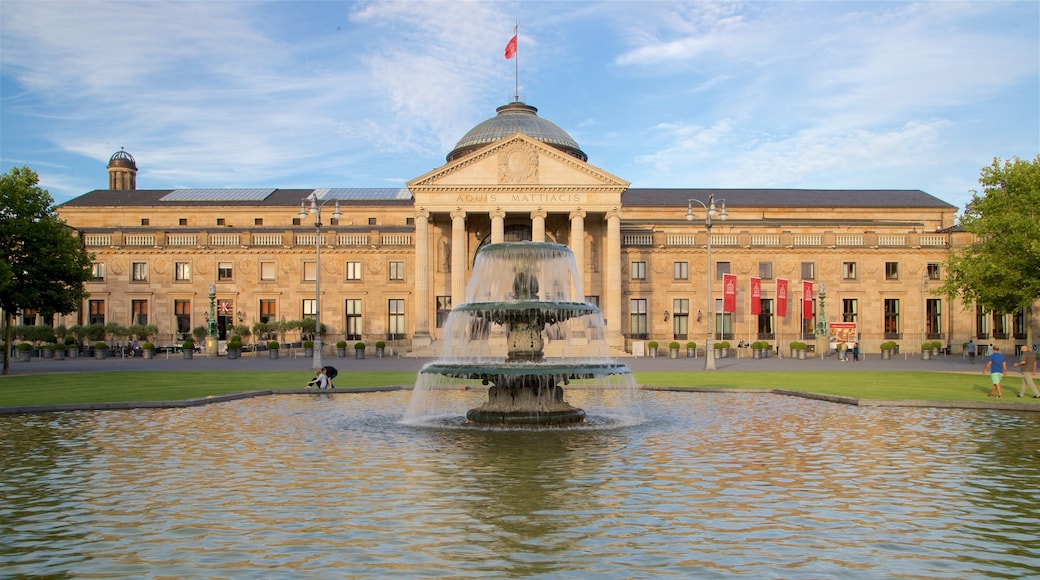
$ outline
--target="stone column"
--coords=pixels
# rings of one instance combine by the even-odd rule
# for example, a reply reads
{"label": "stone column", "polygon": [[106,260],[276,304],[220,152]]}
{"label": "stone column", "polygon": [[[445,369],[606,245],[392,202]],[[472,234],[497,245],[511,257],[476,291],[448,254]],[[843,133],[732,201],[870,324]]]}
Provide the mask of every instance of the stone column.
{"label": "stone column", "polygon": [[491,221],[491,243],[500,243],[504,241],[504,222],[505,212],[500,208],[495,208],[495,210],[489,213]]}
{"label": "stone column", "polygon": [[547,212],[540,208],[530,213],[530,215],[532,222],[532,241],[537,242],[544,242],[545,238],[545,219],[547,216]]}
{"label": "stone column", "polygon": [[575,293],[581,293],[573,298],[577,301],[584,301],[586,292],[586,274],[587,266],[585,262],[584,221],[587,213],[579,208],[569,213],[570,225],[569,245],[574,255],[580,278],[577,282],[580,287],[575,289]]}
{"label": "stone column", "polygon": [[415,319],[414,323],[413,346],[427,346],[431,343],[430,328],[430,307],[432,300],[430,294],[430,279],[433,273],[430,267],[429,211],[424,208],[420,207],[415,215],[415,238],[414,242],[415,260],[415,297],[413,306]]}
{"label": "stone column", "polygon": [[621,295],[621,246],[620,213],[619,208],[615,208],[606,215],[607,224],[605,293],[604,300],[604,314],[607,320],[606,330],[609,345],[620,350],[624,348],[624,338],[622,334],[621,318],[622,314]]}
{"label": "stone column", "polygon": [[454,307],[464,303],[465,299],[467,249],[466,212],[459,207],[451,213],[452,225],[451,264],[451,290],[452,306]]}

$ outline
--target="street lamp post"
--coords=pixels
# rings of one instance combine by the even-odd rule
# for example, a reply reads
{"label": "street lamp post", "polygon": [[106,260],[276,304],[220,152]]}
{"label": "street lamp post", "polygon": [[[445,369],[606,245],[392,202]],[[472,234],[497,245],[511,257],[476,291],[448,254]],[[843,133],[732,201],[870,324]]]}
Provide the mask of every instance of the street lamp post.
{"label": "street lamp post", "polygon": [[208,328],[208,334],[206,340],[206,350],[208,354],[213,355],[217,354],[218,347],[217,346],[218,330],[216,316],[216,288],[215,284],[211,284],[208,289],[209,291],[209,305]]}
{"label": "street lamp post", "polygon": [[696,199],[688,199],[687,221],[693,221],[694,217],[693,203],[695,202],[705,209],[705,226],[707,234],[706,252],[707,256],[707,266],[706,270],[707,308],[708,319],[707,324],[707,338],[705,346],[705,370],[716,370],[712,341],[714,315],[714,304],[712,296],[712,271],[711,251],[712,241],[711,234],[713,219],[716,215],[723,220],[728,219],[724,200],[720,200],[718,211],[713,193],[708,198],[708,205]]}
{"label": "street lamp post", "polygon": [[[315,232],[316,236],[315,243],[316,260],[315,265],[315,330],[312,366],[315,371],[322,367],[321,306],[321,257],[320,253],[321,241],[321,210],[329,200],[319,201],[317,194],[313,192],[305,199],[310,201],[309,211],[305,201],[301,201],[301,207],[299,215],[301,221],[307,218],[308,212],[315,217]],[[339,219],[340,215],[339,204],[337,199],[332,219]]]}
{"label": "street lamp post", "polygon": [[819,299],[819,312],[816,325],[815,334],[817,338],[817,350],[822,353],[821,358],[829,354],[829,335],[827,327],[825,307],[826,293],[827,289],[825,283],[821,283],[818,290],[817,295]]}

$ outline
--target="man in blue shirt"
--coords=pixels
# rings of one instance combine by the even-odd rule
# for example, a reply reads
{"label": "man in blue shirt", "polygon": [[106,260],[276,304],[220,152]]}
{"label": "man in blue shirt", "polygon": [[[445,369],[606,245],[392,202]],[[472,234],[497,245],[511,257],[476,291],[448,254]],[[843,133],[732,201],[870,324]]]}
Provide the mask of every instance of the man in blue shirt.
{"label": "man in blue shirt", "polygon": [[990,373],[993,386],[988,396],[993,397],[995,392],[998,398],[1002,398],[1001,382],[1003,377],[1007,370],[1007,363],[1006,359],[999,351],[999,347],[995,346],[992,349],[992,353],[988,358],[983,373]]}

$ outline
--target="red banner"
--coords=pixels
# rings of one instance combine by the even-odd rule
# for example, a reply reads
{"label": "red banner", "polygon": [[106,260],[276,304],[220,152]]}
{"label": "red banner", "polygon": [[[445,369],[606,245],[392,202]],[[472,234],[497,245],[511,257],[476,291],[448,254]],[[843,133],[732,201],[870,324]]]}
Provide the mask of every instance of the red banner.
{"label": "red banner", "polygon": [[803,304],[803,311],[802,316],[803,320],[811,320],[813,317],[813,283],[808,281],[803,281],[803,294],[802,298]]}
{"label": "red banner", "polygon": [[776,281],[776,315],[781,318],[785,318],[787,315],[788,301],[788,280],[778,278]]}
{"label": "red banner", "polygon": [[757,277],[750,277],[750,314],[755,315],[761,315],[761,279]]}
{"label": "red banner", "polygon": [[723,305],[723,313],[736,313],[737,280],[735,275],[727,273],[723,275],[724,298]]}

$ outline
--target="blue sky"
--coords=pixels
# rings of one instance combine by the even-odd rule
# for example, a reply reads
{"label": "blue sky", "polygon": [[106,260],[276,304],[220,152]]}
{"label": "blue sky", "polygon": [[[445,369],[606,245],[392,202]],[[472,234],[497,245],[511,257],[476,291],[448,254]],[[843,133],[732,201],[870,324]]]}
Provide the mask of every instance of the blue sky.
{"label": "blue sky", "polygon": [[262,187],[394,187],[439,166],[464,133],[513,98],[515,65],[502,54],[519,20],[519,95],[573,136],[595,165],[640,187],[863,188],[921,189],[962,208],[978,185],[979,171],[995,158],[1034,158],[1040,151],[1040,3],[1036,2],[561,2],[73,2],[4,0],[0,5],[0,153],[3,171],[28,164],[58,203],[107,184],[106,160],[122,146],[137,158],[139,189]]}

